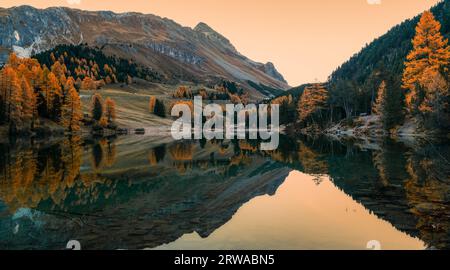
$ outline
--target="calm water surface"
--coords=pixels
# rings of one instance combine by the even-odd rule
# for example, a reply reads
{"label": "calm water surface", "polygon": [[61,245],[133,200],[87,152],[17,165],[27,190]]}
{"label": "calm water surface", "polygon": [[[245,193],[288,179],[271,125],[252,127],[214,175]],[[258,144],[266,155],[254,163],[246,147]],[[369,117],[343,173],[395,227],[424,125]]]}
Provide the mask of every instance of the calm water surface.
{"label": "calm water surface", "polygon": [[316,138],[282,138],[278,151],[259,151],[259,142],[237,141],[191,141],[175,142],[143,135],[96,140],[84,140],[74,137],[52,143],[21,143],[0,145],[0,249],[64,249],[68,240],[77,239],[84,249],[365,249],[370,240],[379,240],[383,249],[422,249],[429,248],[450,249],[450,182],[449,145],[445,143],[380,141],[376,142],[339,142]]}

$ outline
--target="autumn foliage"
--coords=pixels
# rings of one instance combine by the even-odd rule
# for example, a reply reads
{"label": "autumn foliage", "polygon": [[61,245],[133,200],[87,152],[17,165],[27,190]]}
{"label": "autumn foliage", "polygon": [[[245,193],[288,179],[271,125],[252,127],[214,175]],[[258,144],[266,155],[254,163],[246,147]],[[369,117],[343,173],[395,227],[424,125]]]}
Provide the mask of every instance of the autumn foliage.
{"label": "autumn foliage", "polygon": [[328,97],[328,92],[322,84],[315,84],[311,86],[306,88],[305,89],[299,101],[298,106],[298,113],[300,122],[315,124],[319,124],[324,121],[324,116],[323,112],[327,107]]}
{"label": "autumn foliage", "polygon": [[102,128],[106,128],[110,126],[115,123],[116,117],[116,105],[114,101],[109,97],[104,101],[100,93],[97,92],[92,96],[91,101],[91,115],[93,122]]}
{"label": "autumn foliage", "polygon": [[[306,85],[298,88],[300,94],[296,119],[304,126],[317,125],[324,129],[325,115],[328,115],[329,122],[345,119],[351,125],[355,118],[372,114],[377,116],[386,131],[394,131],[407,121],[413,121],[418,128],[417,133],[424,130],[441,131],[447,131],[450,126],[450,71],[450,47],[447,40],[441,32],[441,24],[430,11],[426,11],[422,15],[415,29],[416,33],[412,41],[412,49],[404,59],[404,70],[392,65],[392,59],[385,57],[375,65],[377,57],[369,56],[375,47],[387,46],[375,41],[371,47],[372,51],[366,49],[352,59],[332,75],[326,86],[319,84]],[[271,102],[280,104],[288,104],[286,95]],[[354,66],[371,65],[367,70],[358,70]],[[391,66],[384,65],[386,60]],[[373,59],[373,63],[366,59]]]}
{"label": "autumn foliage", "polygon": [[108,122],[110,123],[115,121],[116,119],[116,111],[115,107],[116,107],[114,100],[110,99],[112,98],[107,98],[105,102],[105,116]]}
{"label": "autumn foliage", "polygon": [[79,130],[79,123],[81,119],[81,105],[78,93],[74,88],[73,82],[73,78],[65,76],[65,67],[61,63],[57,62],[49,69],[45,66],[42,67],[36,59],[19,58],[12,52],[7,63],[0,73],[0,120],[1,124],[10,124],[10,132],[35,128],[38,123],[39,117],[47,118],[59,123],[66,128],[71,131]]}
{"label": "autumn foliage", "polygon": [[[103,80],[94,80],[91,76],[100,72],[99,66],[95,62],[83,60],[79,63],[88,63],[90,72],[83,72],[87,69],[81,68],[75,73],[76,79],[72,76],[72,72],[65,65],[66,61],[77,62],[81,61],[70,57],[66,53],[57,57],[53,54],[49,54],[53,64],[49,67],[40,64],[36,59],[19,58],[12,52],[7,63],[0,71],[0,124],[9,124],[11,133],[22,131],[32,130],[38,127],[39,119],[45,118],[60,124],[66,131],[73,132],[80,130],[83,117],[81,100],[78,92],[80,88],[97,89],[99,85],[104,84]],[[96,121],[101,121],[103,116],[106,117],[106,124],[114,121],[116,117],[114,100],[107,99],[104,109],[101,97],[97,94],[93,97],[99,101],[95,103],[93,115]],[[106,71],[110,78],[114,78],[114,70],[105,64]],[[85,75],[83,81],[80,80],[79,74]]]}
{"label": "autumn foliage", "polygon": [[406,91],[406,103],[408,111],[411,116],[434,114],[440,123],[443,112],[448,111],[449,93],[449,87],[448,78],[450,59],[450,48],[447,41],[440,32],[441,25],[435,18],[431,12],[427,11],[423,14],[416,28],[416,34],[412,42],[413,48],[408,55],[403,76],[403,87]]}
{"label": "autumn foliage", "polygon": [[80,130],[80,123],[83,117],[81,109],[81,103],[80,98],[75,88],[74,84],[73,79],[69,79],[66,84],[65,89],[66,93],[65,93],[63,102],[62,111],[61,122],[62,126],[70,131],[76,131]]}
{"label": "autumn foliage", "polygon": [[151,96],[149,102],[149,109],[150,113],[154,113],[155,109],[156,102],[157,98],[153,96]]}
{"label": "autumn foliage", "polygon": [[179,86],[175,92],[174,91],[173,97],[175,98],[184,99],[182,98],[189,99],[193,98],[193,95],[192,90],[185,86]]}

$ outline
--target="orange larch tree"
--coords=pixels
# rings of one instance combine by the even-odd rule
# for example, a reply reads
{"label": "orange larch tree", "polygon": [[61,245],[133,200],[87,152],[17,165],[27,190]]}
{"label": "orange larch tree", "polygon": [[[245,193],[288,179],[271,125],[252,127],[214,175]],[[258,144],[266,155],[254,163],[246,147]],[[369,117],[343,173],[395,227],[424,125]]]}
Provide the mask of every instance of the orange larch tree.
{"label": "orange larch tree", "polygon": [[312,86],[306,87],[299,101],[298,106],[298,110],[299,120],[304,123],[311,122],[314,124],[318,124],[318,122],[323,120],[322,110],[326,109],[329,96],[328,92],[322,84],[315,84]]}
{"label": "orange larch tree", "polygon": [[150,113],[154,113],[155,112],[155,108],[156,102],[157,101],[156,97],[152,96],[151,95],[149,102],[149,109]]}
{"label": "orange larch tree", "polygon": [[58,120],[60,114],[62,102],[63,95],[62,94],[62,88],[56,76],[52,71],[48,75],[47,87],[48,91],[48,97],[46,97],[47,106],[47,110],[50,117],[54,119]]}
{"label": "orange larch tree", "polygon": [[449,111],[449,103],[450,95],[449,90],[450,86],[449,83],[443,75],[438,71],[430,69],[427,69],[424,74],[421,84],[425,90],[425,94],[422,102],[419,107],[419,111],[426,116],[432,116],[439,128],[440,127],[448,127],[449,125],[448,121],[450,120]]}
{"label": "orange larch tree", "polygon": [[65,96],[62,108],[61,125],[71,132],[80,130],[80,122],[82,118],[81,104],[80,97],[73,84],[73,79],[69,79],[66,84],[66,90],[67,92]]}
{"label": "orange larch tree", "polygon": [[386,82],[384,81],[383,80],[379,87],[377,97],[372,107],[372,113],[378,115],[382,116],[383,112],[384,114],[384,109],[386,102],[386,97],[387,93],[386,88]]}
{"label": "orange larch tree", "polygon": [[414,115],[421,112],[421,106],[427,93],[426,85],[429,78],[430,74],[436,74],[436,72],[442,72],[447,73],[450,62],[450,48],[446,39],[440,34],[441,25],[429,10],[423,13],[423,14],[416,28],[416,34],[412,42],[413,46],[413,50],[408,54],[403,77],[403,88],[407,90],[406,95],[406,104],[409,112]]}
{"label": "orange larch tree", "polygon": [[20,85],[20,82],[16,75],[15,71],[13,69],[13,76],[11,80],[11,96],[9,110],[10,120],[10,124],[15,128],[22,126],[23,122],[23,93],[22,89]]}
{"label": "orange larch tree", "polygon": [[108,122],[109,123],[113,123],[116,119],[116,115],[115,102],[111,98],[107,98],[105,101],[105,116]]}
{"label": "orange larch tree", "polygon": [[36,96],[33,89],[31,87],[25,77],[22,77],[20,83],[21,88],[23,97],[22,98],[22,106],[23,114],[22,112],[23,121],[25,122],[29,122],[31,123],[31,127],[33,127],[33,123],[36,116],[37,109],[36,108]]}
{"label": "orange larch tree", "polygon": [[16,71],[10,66],[5,66],[2,71],[2,76],[0,84],[0,93],[2,102],[0,115],[5,122],[10,122],[13,118],[12,113],[16,121],[19,117],[18,115],[21,115],[21,107],[19,111],[13,111],[21,106],[21,97],[22,99],[20,84]]}

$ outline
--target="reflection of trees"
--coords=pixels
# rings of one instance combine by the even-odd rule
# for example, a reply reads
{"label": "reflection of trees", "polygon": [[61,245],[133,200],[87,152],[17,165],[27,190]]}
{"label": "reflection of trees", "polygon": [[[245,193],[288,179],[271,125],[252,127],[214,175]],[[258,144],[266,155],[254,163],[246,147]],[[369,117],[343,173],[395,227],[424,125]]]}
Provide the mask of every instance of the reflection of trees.
{"label": "reflection of trees", "polygon": [[409,179],[405,183],[406,194],[408,202],[411,207],[410,211],[417,217],[417,228],[420,232],[420,237],[431,246],[438,248],[448,248],[450,240],[450,220],[448,216],[450,212],[450,207],[449,203],[450,195],[450,165],[442,154],[448,153],[448,147],[443,147],[439,149],[439,153],[432,153],[437,150],[427,147],[422,150],[410,153],[407,159],[406,169],[409,175]]}
{"label": "reflection of trees", "polygon": [[386,167],[387,165],[385,157],[385,153],[382,151],[375,151],[377,152],[373,152],[373,161],[374,165],[377,169],[379,173],[380,181],[382,184],[385,187],[389,185],[389,178],[387,174]]}
{"label": "reflection of trees", "polygon": [[118,183],[116,182],[101,176],[95,173],[86,173],[80,175],[80,180],[77,184],[71,191],[75,196],[75,200],[70,202],[70,206],[87,205],[92,204],[96,202],[101,198],[107,199],[114,195],[116,191],[115,187]]}
{"label": "reflection of trees", "polygon": [[372,159],[374,167],[376,168],[378,172],[379,182],[382,187],[386,187],[397,184],[399,180],[404,181],[408,176],[404,168],[405,168],[406,161],[404,155],[406,149],[397,144],[396,144],[389,140],[386,140],[380,149],[372,152]]}
{"label": "reflection of trees", "polygon": [[[3,165],[2,173],[0,183],[0,196],[5,203],[11,206],[14,210],[20,207],[21,204],[30,205],[36,205],[40,200],[41,196],[33,191],[33,181],[36,174],[37,164],[32,151],[23,151],[13,156],[7,157],[7,163]],[[49,197],[46,193],[44,196]]]}
{"label": "reflection of trees", "polygon": [[148,160],[150,164],[150,165],[154,166],[164,160],[166,152],[166,150],[165,146],[159,146],[155,148],[149,150],[148,155]]}
{"label": "reflection of trees", "polygon": [[229,147],[229,145],[227,144],[220,144],[219,151],[220,154],[223,155],[228,151]]}
{"label": "reflection of trees", "polygon": [[171,155],[173,160],[176,161],[188,161],[193,159],[194,149],[194,145],[189,141],[184,141],[182,142],[176,143],[170,146],[169,148],[169,152]]}
{"label": "reflection of trees", "polygon": [[[278,149],[271,151],[259,151],[260,140],[234,140],[227,142],[215,140],[209,141],[202,147],[198,148],[198,153],[195,152],[195,142],[189,141],[178,142],[167,147],[173,161],[173,165],[179,173],[184,174],[188,171],[200,168],[204,170],[208,168],[213,168],[219,166],[225,166],[221,171],[226,176],[235,175],[239,167],[250,166],[255,156],[264,157],[269,157],[273,160],[300,169],[308,174],[315,175],[318,183],[320,183],[322,176],[328,173],[328,165],[326,157],[326,150],[334,148],[328,145],[325,149],[320,142],[316,141],[305,143],[295,140],[283,138],[280,142]],[[215,152],[222,156],[227,153],[233,155],[225,160],[219,161],[214,159]],[[211,152],[210,159],[195,160],[200,152],[206,153]],[[157,163],[154,151],[149,152],[149,161],[152,165]],[[230,144],[234,146],[230,152]]]}
{"label": "reflection of trees", "polygon": [[[98,204],[107,204],[126,201],[145,188],[145,192],[154,187],[158,181],[142,181],[142,185],[138,188],[122,180],[137,179],[142,174],[143,178],[160,177],[161,183],[166,183],[164,177],[169,176],[176,179],[198,178],[202,180],[210,177],[218,182],[227,181],[231,177],[240,176],[251,171],[248,175],[255,176],[276,166],[281,167],[287,166],[315,176],[318,183],[324,174],[330,175],[335,185],[360,202],[379,217],[390,222],[396,227],[406,232],[419,237],[428,244],[440,248],[448,248],[450,242],[448,221],[450,188],[450,176],[449,164],[443,157],[449,156],[448,146],[439,148],[440,155],[424,146],[411,149],[388,141],[376,147],[363,151],[352,144],[332,143],[315,139],[290,140],[282,139],[279,148],[274,151],[258,151],[259,141],[209,141],[204,144],[204,148],[196,147],[197,142],[187,141],[157,147],[148,151],[148,162],[152,165],[158,164],[157,168],[147,168],[143,171],[132,171],[132,176],[107,170],[108,177],[99,169],[110,165],[114,162],[116,150],[113,141],[103,140],[90,144],[92,157],[97,167],[93,166],[93,170],[80,174],[81,161],[83,152],[81,138],[73,137],[51,147],[15,150],[0,145],[0,199],[13,211],[21,207],[57,210],[80,210],[74,206],[79,206],[84,211],[90,207],[98,208]],[[255,162],[265,163],[268,158],[277,161],[252,171]],[[167,190],[178,190],[185,182],[179,181]]]}
{"label": "reflection of trees", "polygon": [[114,165],[116,156],[116,147],[114,142],[105,138],[103,138],[97,142],[96,141],[92,147],[92,151],[91,162],[93,168],[97,170],[101,169],[105,167],[110,167]]}
{"label": "reflection of trees", "polygon": [[315,151],[311,148],[307,146],[301,141],[298,147],[298,156],[299,160],[303,167],[305,173],[313,175],[323,175],[328,173],[328,163],[324,160],[322,155]]}
{"label": "reflection of trees", "polygon": [[55,204],[60,204],[66,196],[65,189],[73,187],[76,179],[79,175],[80,170],[82,150],[79,137],[72,137],[66,139],[58,145],[45,149],[35,151],[31,150],[19,150],[9,157],[9,162],[3,165],[0,184],[0,196],[5,203],[9,205],[10,209],[13,211],[19,208],[33,208],[37,207],[39,203],[50,198]]}
{"label": "reflection of trees", "polygon": [[106,152],[106,159],[105,157],[106,162],[106,166],[110,167],[114,165],[116,157],[116,147],[115,143],[110,141],[106,141],[106,146],[105,144]]}
{"label": "reflection of trees", "polygon": [[240,140],[238,141],[239,149],[242,151],[244,151],[252,153],[256,153],[258,151],[258,147],[257,145],[253,143],[253,144],[249,141],[244,140]]}
{"label": "reflection of trees", "polygon": [[[38,146],[33,149],[8,151],[2,152],[0,162],[0,199],[9,206],[9,209],[13,212],[20,208],[38,208],[40,204],[46,201],[51,201],[51,208],[57,208],[62,210],[72,205],[78,205],[95,201],[99,198],[101,189],[105,197],[113,193],[113,182],[94,173],[88,174],[80,175],[80,170],[83,152],[81,137],[73,136],[65,139],[60,143],[46,148],[40,149]],[[105,164],[111,163],[111,156],[114,156],[114,149],[111,144],[103,142],[104,151],[106,159]]]}
{"label": "reflection of trees", "polygon": [[428,245],[438,248],[448,249],[450,245],[450,226],[448,216],[450,209],[449,203],[450,195],[450,166],[444,157],[449,156],[449,146],[430,146],[416,145],[411,149],[402,144],[386,141],[382,143],[377,143],[376,147],[362,151],[358,148],[345,146],[352,149],[340,153],[337,157],[329,156],[330,175],[336,185],[354,198],[362,203],[370,210],[380,217],[390,222],[396,227],[421,239]]}
{"label": "reflection of trees", "polygon": [[[178,173],[182,175],[195,170],[207,171],[208,170],[215,174],[226,176],[235,175],[239,168],[251,165],[253,156],[257,155],[262,156],[258,151],[258,142],[253,141],[237,140],[226,142],[222,140],[212,140],[204,143],[201,141],[187,141],[177,142],[167,146],[170,157],[173,162],[171,163]],[[165,151],[163,147],[159,150],[156,148],[149,151],[148,158],[150,164],[154,165],[158,163],[158,152],[164,158]],[[201,144],[203,143],[203,147],[195,148],[196,143]],[[234,152],[230,146],[230,145],[234,145]]]}
{"label": "reflection of trees", "polygon": [[92,160],[91,158],[92,167],[95,169],[99,169],[103,167],[103,156],[104,152],[102,148],[101,144],[97,143],[92,147]]}

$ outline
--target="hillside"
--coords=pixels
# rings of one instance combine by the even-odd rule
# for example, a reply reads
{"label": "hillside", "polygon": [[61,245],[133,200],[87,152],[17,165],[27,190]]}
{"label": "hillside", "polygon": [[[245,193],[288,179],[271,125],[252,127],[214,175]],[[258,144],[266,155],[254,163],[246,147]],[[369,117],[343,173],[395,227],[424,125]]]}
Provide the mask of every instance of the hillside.
{"label": "hillside", "polygon": [[151,133],[153,134],[169,130],[172,123],[171,118],[162,118],[150,113],[148,108],[149,104],[150,96],[168,96],[171,89],[164,85],[154,84],[156,85],[147,85],[144,87],[135,85],[131,86],[121,87],[118,85],[109,85],[98,91],[84,90],[80,91],[80,95],[83,106],[83,112],[86,114],[90,114],[91,108],[91,98],[94,93],[100,93],[103,99],[111,98],[115,101],[117,114],[116,123],[122,128],[132,129],[141,128],[145,128],[147,133]]}
{"label": "hillside", "polygon": [[[412,48],[411,41],[415,34],[415,28],[421,16],[417,16],[394,27],[386,34],[378,38],[364,48],[352,57],[329,76],[330,90],[334,104],[338,107],[343,107],[344,102],[349,103],[350,109],[354,116],[363,113],[370,113],[371,105],[378,87],[383,79],[381,78],[392,77],[391,87],[401,88],[401,79],[407,54]],[[442,25],[441,32],[446,38],[450,38],[450,1],[446,0],[433,7],[431,10],[435,17]]]}
{"label": "hillside", "polygon": [[[129,76],[147,80],[153,82],[165,82],[163,76],[157,72],[136,63],[128,59],[105,55],[100,48],[93,48],[83,45],[59,45],[50,50],[39,53],[33,56],[42,65],[50,67],[54,64],[54,59],[60,59],[67,69],[67,72],[73,75],[76,80],[79,76],[82,80],[87,75],[85,74],[80,75],[81,71],[76,70],[81,67],[89,66],[89,62],[98,66],[97,79],[104,79],[110,74],[104,69],[105,65],[111,69],[111,73],[113,73],[117,82],[126,82]],[[91,69],[89,67],[85,69]]]}
{"label": "hillside", "polygon": [[92,47],[99,47],[105,54],[131,60],[152,70],[162,75],[164,79],[174,84],[184,81],[199,83],[216,82],[219,78],[240,83],[250,90],[250,94],[256,98],[261,98],[266,95],[249,85],[249,81],[275,89],[285,90],[289,88],[285,80],[270,62],[265,64],[252,61],[238,52],[229,40],[204,23],[200,23],[195,29],[184,27],[169,19],[148,14],[132,13],[118,14],[106,11],[92,12],[66,8],[58,8],[38,9],[28,6],[21,6],[8,9],[0,9],[0,62],[4,62],[8,52],[13,51],[22,56],[30,56],[53,48],[58,45],[65,44],[86,44]]}

